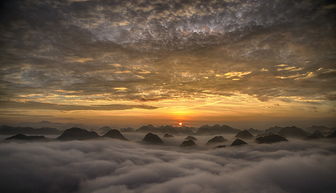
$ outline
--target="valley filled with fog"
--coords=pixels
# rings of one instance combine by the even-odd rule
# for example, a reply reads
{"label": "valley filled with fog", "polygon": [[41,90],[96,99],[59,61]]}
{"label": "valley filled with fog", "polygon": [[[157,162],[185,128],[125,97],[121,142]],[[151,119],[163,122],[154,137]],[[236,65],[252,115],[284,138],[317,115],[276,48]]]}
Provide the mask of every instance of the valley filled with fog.
{"label": "valley filled with fog", "polygon": [[0,186],[1,192],[52,193],[92,193],[108,193],[112,192],[127,193],[182,193],[263,192],[284,193],[288,192],[323,193],[335,192],[336,186],[334,182],[336,176],[336,147],[333,139],[306,140],[291,138],[287,141],[270,144],[256,144],[253,139],[245,140],[248,144],[240,146],[229,146],[236,136],[229,134],[222,135],[228,140],[221,144],[228,145],[223,148],[215,148],[205,144],[212,136],[208,135],[196,136],[196,145],[192,147],[179,147],[180,143],[184,140],[185,135],[178,135],[168,138],[159,135],[165,143],[161,145],[144,144],[142,140],[144,133],[129,132],[124,134],[128,141],[106,138],[102,139],[59,141],[51,139],[47,141],[21,142],[4,142],[0,144]]}

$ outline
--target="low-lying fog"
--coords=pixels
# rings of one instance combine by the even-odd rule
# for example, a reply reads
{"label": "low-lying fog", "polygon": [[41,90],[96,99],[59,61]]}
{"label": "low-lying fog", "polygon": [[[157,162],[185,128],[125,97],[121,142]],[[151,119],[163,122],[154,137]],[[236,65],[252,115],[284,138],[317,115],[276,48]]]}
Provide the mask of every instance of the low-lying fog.
{"label": "low-lying fog", "polygon": [[[297,140],[291,139],[287,142],[268,144],[257,144],[247,140],[249,144],[244,146],[213,149],[204,145],[212,136],[196,136],[198,147],[186,148],[178,147],[185,136],[176,136],[172,138],[162,138],[166,145],[147,145],[139,143],[144,135],[140,133],[124,133],[130,141],[121,141],[113,139],[107,139],[58,142],[60,141],[22,143],[12,142],[0,144],[0,192],[51,193],[65,193],[69,192],[78,193],[212,193],[236,193],[240,192],[249,193],[283,193],[287,192],[300,193],[331,193],[336,191],[336,144],[325,140],[317,141]],[[224,135],[228,140],[227,145],[232,142],[234,136]]]}

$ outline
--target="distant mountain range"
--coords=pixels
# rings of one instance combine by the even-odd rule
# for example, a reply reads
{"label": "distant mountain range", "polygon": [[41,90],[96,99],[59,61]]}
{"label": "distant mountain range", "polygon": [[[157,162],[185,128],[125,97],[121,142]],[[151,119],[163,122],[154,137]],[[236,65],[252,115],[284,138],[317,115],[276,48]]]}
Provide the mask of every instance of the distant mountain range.
{"label": "distant mountain range", "polygon": [[[301,138],[308,137],[317,131],[321,132],[322,135],[327,136],[335,130],[324,126],[312,126],[304,129],[294,126],[287,127],[283,127],[275,126],[265,130],[259,130],[251,128],[246,130],[237,129],[227,125],[221,125],[217,124],[213,125],[204,125],[198,128],[190,127],[177,127],[168,125],[162,126],[155,126],[150,124],[142,126],[137,129],[129,128],[125,128],[117,129],[121,132],[129,132],[160,133],[176,135],[210,135],[231,134],[235,134],[240,133],[236,136],[239,138],[246,138],[253,137],[253,135],[274,134],[278,134],[285,137],[297,137]],[[57,135],[62,133],[63,129],[59,129],[50,127],[46,127],[36,128],[30,127],[14,126],[2,125],[0,128],[0,135],[12,135],[20,133],[23,134],[36,134],[53,135]],[[97,129],[92,130],[102,135],[111,130],[111,127],[105,126]]]}
{"label": "distant mountain range", "polygon": [[[294,126],[290,127],[286,127],[278,129],[276,129],[277,135],[269,131],[262,133],[255,137],[247,130],[240,131],[236,133],[235,139],[231,144],[231,146],[237,146],[249,144],[241,139],[241,138],[253,140],[259,144],[267,143],[266,144],[288,141],[287,136],[292,137],[297,137],[308,140],[324,138],[336,138],[336,130],[332,132],[325,136],[319,131],[315,131],[314,133],[308,135],[308,132]],[[91,140],[100,138],[120,140],[129,141],[119,130],[113,129],[110,130],[103,135],[100,135],[95,132],[80,128],[76,127],[73,127],[62,132],[62,134],[55,139],[50,138],[40,135],[28,135],[20,133],[14,135],[10,137],[5,138],[6,141],[46,141],[59,140],[63,141],[72,140]],[[167,139],[168,133],[165,134],[165,140],[163,140],[156,134],[151,132],[147,132],[143,138],[142,142],[148,144],[156,144],[154,145],[164,144]],[[210,146],[214,145],[215,148],[222,148],[227,146],[223,143],[227,141],[222,135],[216,135],[210,138],[206,144]],[[187,147],[196,146],[197,139],[192,136],[187,136],[181,144],[180,147]],[[209,133],[222,132],[232,132],[234,129],[226,126],[216,126],[211,128]],[[45,131],[42,129],[33,129],[28,127],[24,128],[15,128],[7,126],[2,126],[1,128],[8,133],[9,128],[10,129],[23,131],[22,130],[33,132],[40,131]],[[141,127],[143,131],[147,129],[149,130],[158,129],[152,125],[148,127]],[[208,127],[201,127],[203,129],[196,132],[201,131],[202,134],[204,128],[210,128]],[[168,130],[164,129],[161,131],[173,131],[170,129]],[[161,128],[171,128],[169,127],[158,127]],[[173,135],[169,135],[169,137],[174,137]]]}
{"label": "distant mountain range", "polygon": [[169,125],[156,127],[152,125],[144,125],[146,126],[142,126],[136,130],[134,131],[141,132],[149,132],[164,133],[181,134],[193,134],[195,129],[196,128],[190,127],[177,127],[171,126]]}
{"label": "distant mountain range", "polygon": [[31,141],[38,141],[45,140],[47,139],[43,136],[29,136],[22,134],[16,134],[16,135],[6,138],[6,140],[16,140]]}
{"label": "distant mountain range", "polygon": [[269,127],[271,128],[265,130],[265,133],[271,134],[270,133],[274,134],[278,134],[285,137],[290,137],[305,138],[310,136],[317,131],[327,136],[332,133],[335,129],[330,128],[323,126],[312,126],[305,129],[300,128],[295,126],[285,127],[273,126],[275,127]]}
{"label": "distant mountain range", "polygon": [[212,135],[226,133],[230,133],[234,134],[240,131],[242,131],[241,130],[233,128],[227,125],[219,125],[217,124],[212,126],[206,125],[202,126],[197,130],[196,134],[201,134],[199,135],[207,134]]}
{"label": "distant mountain range", "polygon": [[215,124],[217,125],[206,125],[199,127],[201,128],[187,127],[177,127],[171,126],[169,125],[156,127],[152,125],[148,125],[142,126],[136,130],[134,131],[139,132],[152,132],[161,133],[182,134],[188,134],[207,135],[226,134],[230,133],[234,134],[240,131],[239,129],[233,128],[227,125],[221,125]]}
{"label": "distant mountain range", "polygon": [[320,126],[314,125],[312,126],[305,129],[305,130],[311,133],[315,132],[316,131],[320,131],[322,133],[327,134],[325,133],[330,133],[331,129],[332,130],[334,129],[328,128],[329,127],[318,125]]}

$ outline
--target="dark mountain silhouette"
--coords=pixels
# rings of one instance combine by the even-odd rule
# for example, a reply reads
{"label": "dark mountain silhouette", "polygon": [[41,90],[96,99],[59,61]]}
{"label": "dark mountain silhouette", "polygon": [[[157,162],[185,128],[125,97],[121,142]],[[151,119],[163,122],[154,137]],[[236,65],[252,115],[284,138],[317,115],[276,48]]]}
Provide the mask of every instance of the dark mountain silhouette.
{"label": "dark mountain silhouette", "polygon": [[307,139],[317,139],[324,138],[324,136],[321,131],[317,130],[311,134],[307,136]]}
{"label": "dark mountain silhouette", "polygon": [[300,128],[293,126],[289,127],[285,127],[281,129],[278,133],[280,135],[286,137],[296,137],[303,138],[307,136],[308,134],[307,132]]}
{"label": "dark mountain silhouette", "polygon": [[238,132],[235,137],[245,139],[249,139],[254,137],[248,130],[244,130],[239,132]]}
{"label": "dark mountain silhouette", "polygon": [[43,136],[29,136],[22,134],[16,134],[16,135],[6,138],[6,140],[22,140],[33,141],[40,140],[44,140],[47,139]]}
{"label": "dark mountain silhouette", "polygon": [[49,135],[56,134],[60,134],[61,132],[61,131],[55,128],[49,128],[45,127],[41,128],[23,127],[16,127],[4,125],[3,124],[0,128],[0,134],[5,135],[9,135],[13,134],[13,135],[18,133],[25,134],[45,134]]}
{"label": "dark mountain silhouette", "polygon": [[207,145],[212,144],[225,142],[227,140],[222,136],[216,136],[212,138],[207,142]]}
{"label": "dark mountain silhouette", "polygon": [[335,129],[332,133],[327,136],[327,138],[335,138],[336,136],[336,131]]}
{"label": "dark mountain silhouette", "polygon": [[167,133],[163,136],[166,138],[170,138],[175,136],[172,135]]}
{"label": "dark mountain silhouette", "polygon": [[154,144],[163,144],[163,142],[159,136],[155,134],[151,133],[147,133],[149,134],[146,134],[142,141],[147,143]]}
{"label": "dark mountain silhouette", "polygon": [[68,129],[63,132],[57,139],[62,140],[82,140],[98,138],[100,136],[95,132],[91,131],[87,131],[87,130],[75,127]]}
{"label": "dark mountain silhouette", "polygon": [[284,141],[289,141],[286,138],[276,134],[267,134],[269,135],[257,137],[256,140],[257,143],[272,143]]}
{"label": "dark mountain silhouette", "polygon": [[198,129],[197,134],[203,135],[204,134],[211,135],[227,133],[236,133],[240,131],[240,130],[233,128],[227,125],[219,125],[217,124],[212,126],[206,125],[202,126]]}
{"label": "dark mountain silhouette", "polygon": [[182,142],[180,146],[183,147],[187,147],[194,146],[197,144],[192,140],[186,140]]}
{"label": "dark mountain silhouette", "polygon": [[193,136],[188,136],[184,138],[186,139],[184,140],[192,140],[196,141],[198,139]]}
{"label": "dark mountain silhouette", "polygon": [[121,132],[115,129],[112,129],[109,131],[104,135],[103,136],[103,137],[107,137],[115,139],[123,140],[127,140],[127,138],[122,135]]}
{"label": "dark mountain silhouette", "polygon": [[235,139],[231,145],[232,146],[238,146],[248,144],[246,142],[240,139]]}

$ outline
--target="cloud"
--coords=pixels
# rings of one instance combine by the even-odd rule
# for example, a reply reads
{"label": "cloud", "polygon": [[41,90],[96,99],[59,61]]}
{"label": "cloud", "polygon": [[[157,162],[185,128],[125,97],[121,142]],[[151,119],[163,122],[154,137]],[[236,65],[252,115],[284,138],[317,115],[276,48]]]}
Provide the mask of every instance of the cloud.
{"label": "cloud", "polygon": [[289,67],[279,68],[278,67],[277,71],[300,71],[303,69],[301,68],[300,68],[292,66],[287,66]]}
{"label": "cloud", "polygon": [[60,110],[64,111],[85,110],[121,110],[137,108],[144,109],[156,109],[157,107],[146,105],[133,105],[119,104],[99,105],[86,105],[88,106],[80,105],[73,105],[59,104],[45,103],[28,101],[26,102],[4,101],[0,101],[0,106],[3,108],[25,109],[41,109]]}
{"label": "cloud", "polygon": [[191,149],[185,150],[178,148],[145,146],[140,144],[110,140],[103,140],[99,141],[84,141],[33,143],[5,143],[0,145],[0,170],[0,190],[10,193],[21,192],[64,192],[77,192],[84,193],[89,192],[102,193],[109,192],[132,193],[169,193],[178,192],[185,193],[198,192],[202,193],[239,192],[262,192],[289,193],[302,192],[313,193],[317,192],[330,193],[336,189],[334,181],[336,176],[335,172],[336,150],[334,144],[322,142],[311,142],[295,141],[271,145],[249,145],[244,147],[216,149],[212,150]]}
{"label": "cloud", "polygon": [[[282,97],[295,97],[307,100],[324,100],[324,104],[335,106],[332,99],[335,94],[335,18],[333,2],[319,0],[313,1],[297,0],[271,1],[265,0],[247,1],[243,0],[217,1],[155,1],[93,1],[89,0],[63,1],[25,1],[7,1],[2,4],[0,28],[0,50],[0,101],[15,101],[24,100],[54,104],[51,108],[62,109],[85,108],[89,107],[61,107],[56,104],[63,100],[69,103],[101,100],[134,104],[140,101],[156,106],[155,102],[164,104],[168,100],[182,101],[186,99],[209,99],[209,103],[225,102],[230,103],[225,96],[247,96],[264,102],[278,99]],[[133,107],[120,106],[102,107],[95,106],[90,109],[128,109]]]}
{"label": "cloud", "polygon": [[228,72],[223,75],[218,75],[216,74],[217,77],[219,77],[223,76],[228,79],[234,78],[231,80],[241,80],[239,79],[247,75],[253,73],[251,72]]}

